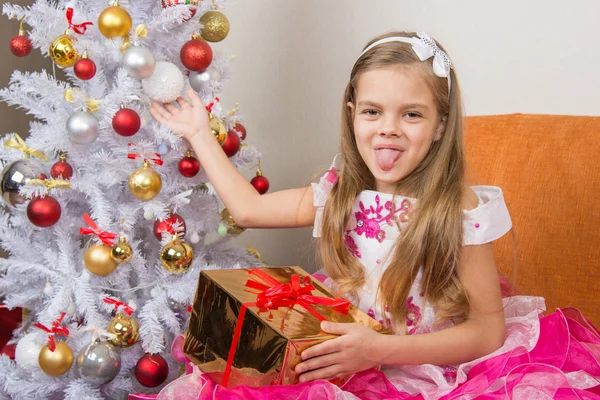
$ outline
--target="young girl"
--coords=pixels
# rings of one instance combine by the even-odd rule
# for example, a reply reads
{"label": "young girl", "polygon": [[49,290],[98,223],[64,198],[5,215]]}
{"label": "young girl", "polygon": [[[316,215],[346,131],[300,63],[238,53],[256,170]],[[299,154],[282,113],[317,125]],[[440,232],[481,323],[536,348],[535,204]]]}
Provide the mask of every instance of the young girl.
{"label": "young girl", "polygon": [[[189,141],[219,195],[238,225],[248,228],[288,228],[315,225],[315,236],[320,236],[320,250],[328,284],[373,317],[390,327],[396,335],[381,335],[361,325],[323,322],[321,330],[341,336],[306,350],[296,370],[300,375],[300,383],[293,386],[224,389],[196,372],[166,387],[158,398],[337,398],[471,398],[479,394],[488,398],[547,396],[600,396],[598,350],[600,334],[586,320],[571,313],[568,318],[560,312],[538,319],[545,306],[542,298],[516,296],[503,301],[491,243],[511,230],[511,221],[499,187],[466,187],[464,178],[463,119],[459,84],[447,54],[428,34],[396,32],[372,40],[356,60],[343,98],[340,163],[310,187],[259,195],[229,161],[212,134],[204,104],[194,91],[188,91],[191,103],[179,97],[177,104],[152,104],[152,116]],[[340,388],[327,381],[341,376],[352,376]],[[381,373],[371,368],[382,365]]]}

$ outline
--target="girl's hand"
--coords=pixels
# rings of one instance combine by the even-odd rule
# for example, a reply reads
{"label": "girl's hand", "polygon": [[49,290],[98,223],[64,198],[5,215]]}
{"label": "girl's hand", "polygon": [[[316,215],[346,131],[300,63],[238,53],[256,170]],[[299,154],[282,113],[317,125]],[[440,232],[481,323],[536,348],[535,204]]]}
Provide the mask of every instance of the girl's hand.
{"label": "girl's hand", "polygon": [[175,133],[181,135],[189,141],[198,133],[203,134],[210,131],[208,112],[201,99],[194,90],[190,88],[188,94],[191,103],[178,96],[177,101],[179,108],[172,104],[168,103],[161,105],[154,101],[150,110],[151,114],[157,121],[171,129]]}
{"label": "girl's hand", "polygon": [[328,380],[348,375],[380,365],[383,357],[380,349],[381,335],[370,328],[356,323],[343,323],[321,322],[321,329],[326,332],[341,335],[340,337],[326,341],[303,351],[301,355],[303,361],[295,367],[296,373],[300,374],[300,382],[322,379]]}

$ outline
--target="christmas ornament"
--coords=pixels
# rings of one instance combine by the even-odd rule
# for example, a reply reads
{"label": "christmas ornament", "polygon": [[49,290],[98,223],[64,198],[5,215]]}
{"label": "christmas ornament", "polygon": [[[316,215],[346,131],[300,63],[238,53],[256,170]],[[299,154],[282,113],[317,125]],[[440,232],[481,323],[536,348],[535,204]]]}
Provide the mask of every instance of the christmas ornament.
{"label": "christmas ornament", "polygon": [[75,144],[89,144],[95,141],[98,136],[98,126],[99,122],[92,113],[85,111],[77,111],[66,121],[66,128],[70,141]]}
{"label": "christmas ornament", "polygon": [[114,5],[103,10],[98,17],[98,27],[101,33],[106,37],[110,39],[117,37],[126,37],[132,26],[132,21],[128,12],[119,6],[117,1]]}
{"label": "christmas ornament", "polygon": [[201,238],[197,231],[194,231],[190,236],[189,240],[191,244],[196,244],[200,242]]}
{"label": "christmas ornament", "polygon": [[185,177],[192,177],[198,174],[200,168],[200,164],[198,160],[192,155],[191,151],[186,152],[186,156],[179,161],[178,168],[179,172]]}
{"label": "christmas ornament", "polygon": [[23,28],[23,22],[21,21],[19,30],[18,35],[14,37],[10,42],[10,49],[13,55],[18,57],[22,57],[26,56],[31,52],[32,48],[32,44],[29,38],[27,37]]}
{"label": "christmas ornament", "polygon": [[227,131],[223,122],[219,119],[215,117],[210,112],[209,116],[210,120],[209,123],[213,134],[217,139],[220,145],[223,145],[227,137]]}
{"label": "christmas ornament", "polygon": [[191,87],[197,92],[199,92],[205,89],[211,89],[215,82],[220,81],[221,75],[219,71],[213,66],[209,66],[206,70],[200,72],[196,71],[190,71],[188,78]]}
{"label": "christmas ornament", "polygon": [[160,255],[160,261],[163,267],[169,272],[175,274],[179,274],[185,272],[191,265],[194,256],[193,249],[188,244],[183,241],[179,240],[178,236],[174,234],[173,240],[162,248]]}
{"label": "christmas ornament", "polygon": [[51,168],[50,175],[51,173],[52,178],[56,179],[60,179],[69,180],[73,175],[73,169],[71,165],[66,161],[67,156],[66,153],[61,153],[60,156],[59,161],[54,164]]}
{"label": "christmas ornament", "polygon": [[57,36],[51,43],[49,47],[49,55],[53,62],[59,66],[65,68],[73,66],[79,58],[79,54],[75,51],[74,43],[76,39],[67,30],[64,34]]}
{"label": "christmas ornament", "polygon": [[217,233],[221,236],[225,237],[227,235],[228,231],[227,227],[224,223],[220,223],[218,228],[217,231]]}
{"label": "christmas ornament", "polygon": [[155,68],[156,62],[154,55],[148,48],[141,46],[132,46],[124,54],[122,63],[123,67],[129,75],[135,79],[141,80],[149,77],[152,75]]}
{"label": "christmas ornament", "polygon": [[185,237],[186,231],[186,224],[184,220],[179,214],[171,213],[169,217],[161,221],[157,220],[154,222],[153,233],[157,240],[162,241],[162,233],[168,233],[170,237],[176,234],[181,238]]}
{"label": "christmas ornament", "polygon": [[112,258],[117,264],[126,263],[130,261],[133,254],[132,248],[127,242],[125,237],[120,237],[119,242],[112,247],[111,256]]}
{"label": "christmas ornament", "polygon": [[246,129],[243,125],[238,122],[234,125],[233,130],[238,132],[241,140],[245,140],[246,136]]}
{"label": "christmas ornament", "polygon": [[76,367],[78,376],[88,383],[94,386],[99,386],[107,383],[111,381],[117,376],[120,371],[121,365],[121,359],[119,351],[111,344],[107,342],[95,341],[81,349],[76,359]]}
{"label": "christmas ornament", "polygon": [[240,234],[241,233],[245,231],[245,228],[240,227],[237,225],[228,211],[227,208],[224,208],[221,213],[220,215],[227,229],[227,233],[234,235]]}
{"label": "christmas ornament", "polygon": [[69,346],[62,342],[55,342],[55,335],[64,336],[69,336],[69,330],[65,327],[60,325],[65,316],[64,311],[52,324],[50,328],[36,322],[33,326],[43,330],[48,333],[47,338],[47,344],[43,346],[38,355],[38,362],[43,371],[49,375],[55,376],[63,374],[70,368],[73,361],[73,354]]}
{"label": "christmas ornament", "polygon": [[62,375],[70,369],[74,358],[73,353],[69,346],[63,342],[56,342],[54,351],[50,350],[48,345],[43,346],[39,354],[38,359],[39,365],[44,372],[49,375],[54,376]]}
{"label": "christmas ornament", "polygon": [[59,219],[61,215],[61,207],[58,201],[47,194],[45,197],[36,197],[32,198],[27,207],[27,217],[33,225],[40,227],[49,227],[55,224]]}
{"label": "christmas ornament", "polygon": [[123,105],[121,105],[121,109],[116,113],[112,120],[112,124],[113,128],[117,134],[127,137],[132,136],[137,133],[141,125],[141,121],[140,117],[137,112],[131,109],[127,108]]}
{"label": "christmas ornament", "polygon": [[89,247],[86,251],[84,257],[84,263],[87,269],[92,273],[99,276],[106,276],[113,272],[117,265],[117,263],[112,259],[111,254],[112,248],[103,244],[97,244]]}
{"label": "christmas ornament", "polygon": [[204,26],[201,30],[202,38],[210,42],[219,42],[226,38],[229,32],[230,26],[228,19],[224,14],[218,11],[208,11],[200,17],[200,23]]}
{"label": "christmas ornament", "polygon": [[230,130],[227,134],[226,140],[223,142],[222,147],[226,155],[230,158],[234,156],[239,151],[240,145],[240,138],[234,130]]}
{"label": "christmas ornament", "polygon": [[197,35],[193,35],[191,40],[187,41],[182,47],[180,51],[180,58],[184,66],[191,71],[202,71],[206,70],[212,61],[213,57],[213,53],[211,47],[205,40],[200,40]]}
{"label": "christmas ornament", "polygon": [[74,74],[81,80],[88,80],[94,77],[96,72],[96,66],[94,62],[90,59],[88,57],[87,53],[85,53],[82,58],[77,61],[74,65],[73,70]]}
{"label": "christmas ornament", "polygon": [[45,345],[43,337],[37,333],[29,333],[21,338],[18,342],[15,349],[15,361],[20,368],[33,372],[39,368],[38,356],[43,346]]}
{"label": "christmas ornament", "polygon": [[261,195],[266,193],[269,189],[269,182],[267,178],[263,176],[262,171],[260,168],[260,161],[259,163],[256,175],[250,182]]}
{"label": "christmas ornament", "polygon": [[160,191],[162,186],[162,181],[160,175],[151,167],[149,162],[145,159],[143,166],[134,171],[130,177],[128,183],[129,188],[132,194],[139,199],[145,201],[153,199]]}
{"label": "christmas ornament", "polygon": [[40,175],[44,173],[44,166],[35,160],[29,159],[22,159],[7,165],[2,172],[0,186],[0,192],[5,202],[13,206],[24,203],[27,199],[19,194],[19,187],[26,185],[32,179],[37,179]]}
{"label": "christmas ornament", "polygon": [[139,383],[147,387],[155,387],[161,385],[168,378],[168,365],[164,358],[158,354],[147,354],[138,360],[135,367],[135,376]]}
{"label": "christmas ornament", "polygon": [[157,152],[163,156],[167,154],[168,154],[169,148],[166,144],[162,143],[157,146]]}
{"label": "christmas ornament", "polygon": [[153,100],[158,102],[167,103],[175,100],[181,93],[184,87],[184,77],[182,73],[176,65],[168,62],[161,61],[156,63],[153,74],[142,81],[142,86],[145,93]]}
{"label": "christmas ornament", "polygon": [[139,325],[136,319],[132,317],[125,312],[121,311],[117,311],[116,315],[110,322],[106,331],[117,336],[115,338],[110,340],[110,343],[118,347],[126,348],[131,346],[136,343],[139,337]]}
{"label": "christmas ornament", "polygon": [[197,9],[197,1],[195,0],[161,0],[161,6],[163,9],[167,9],[167,8],[179,5],[188,5],[191,12],[191,14],[188,18],[184,18],[182,22],[186,22],[192,18],[196,13]]}

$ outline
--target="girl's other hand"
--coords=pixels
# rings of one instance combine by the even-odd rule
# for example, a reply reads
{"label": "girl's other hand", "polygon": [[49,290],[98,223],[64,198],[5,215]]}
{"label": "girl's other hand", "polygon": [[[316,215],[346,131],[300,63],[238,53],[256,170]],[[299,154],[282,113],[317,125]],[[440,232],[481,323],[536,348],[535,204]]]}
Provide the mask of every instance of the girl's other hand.
{"label": "girl's other hand", "polygon": [[178,107],[171,103],[160,104],[154,101],[150,110],[151,115],[159,122],[169,128],[175,133],[182,136],[189,141],[197,134],[205,134],[210,133],[210,129],[208,113],[201,99],[195,91],[190,88],[187,93],[191,103],[179,96],[176,100]]}
{"label": "girl's other hand", "polygon": [[303,362],[297,365],[295,370],[300,376],[300,383],[319,379],[331,380],[365,370],[380,365],[383,357],[380,353],[381,335],[370,328],[356,323],[343,323],[321,322],[321,329],[326,332],[339,335],[340,337],[326,341],[303,351],[301,355]]}

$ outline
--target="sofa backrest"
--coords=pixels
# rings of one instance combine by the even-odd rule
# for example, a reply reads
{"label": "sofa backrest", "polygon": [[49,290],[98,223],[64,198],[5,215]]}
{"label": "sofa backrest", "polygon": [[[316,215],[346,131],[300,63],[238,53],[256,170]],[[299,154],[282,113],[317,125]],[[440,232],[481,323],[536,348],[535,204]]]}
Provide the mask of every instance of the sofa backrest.
{"label": "sofa backrest", "polygon": [[513,114],[468,117],[466,123],[467,173],[469,185],[482,184],[502,187],[513,222],[513,229],[516,239],[517,269],[514,275],[515,255],[515,241],[512,234],[506,235],[495,243],[496,262],[500,271],[508,278],[512,278],[520,294],[545,296],[549,313],[557,307],[573,306],[580,309],[596,326],[600,326],[600,117]]}

